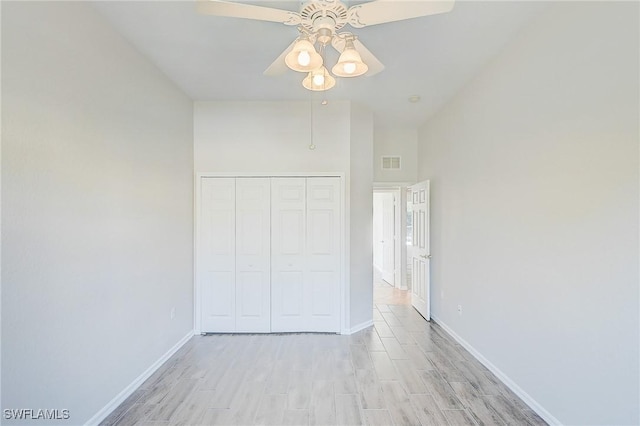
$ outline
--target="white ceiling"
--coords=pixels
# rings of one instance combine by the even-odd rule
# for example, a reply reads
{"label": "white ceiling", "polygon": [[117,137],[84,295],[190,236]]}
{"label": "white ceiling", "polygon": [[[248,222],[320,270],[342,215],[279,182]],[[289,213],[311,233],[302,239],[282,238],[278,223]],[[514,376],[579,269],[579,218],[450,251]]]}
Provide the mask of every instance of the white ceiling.
{"label": "white ceiling", "polygon": [[[372,77],[340,79],[334,88],[321,94],[309,92],[301,86],[302,74],[290,70],[280,77],[268,77],[261,74],[271,63],[297,36],[297,28],[269,22],[199,15],[192,1],[151,1],[97,1],[92,4],[116,29],[192,98],[199,101],[286,100],[351,100],[368,106],[374,113],[378,125],[418,126],[441,107],[486,64],[545,6],[546,2],[503,1],[457,1],[451,13],[356,29],[344,28],[358,35],[360,39],[386,66],[384,71]],[[301,2],[293,1],[254,1],[250,3],[297,11]],[[407,102],[410,95],[419,95],[422,99],[417,103]],[[326,61],[334,64],[338,53],[329,53]],[[350,1],[351,6],[362,1]]]}

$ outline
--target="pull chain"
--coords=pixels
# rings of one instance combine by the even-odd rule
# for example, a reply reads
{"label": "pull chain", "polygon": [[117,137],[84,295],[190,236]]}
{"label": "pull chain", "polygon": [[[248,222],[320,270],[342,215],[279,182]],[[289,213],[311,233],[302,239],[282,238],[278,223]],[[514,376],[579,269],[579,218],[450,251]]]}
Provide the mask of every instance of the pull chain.
{"label": "pull chain", "polygon": [[313,93],[311,93],[310,96],[310,142],[309,147],[308,145],[309,150],[315,150],[316,146],[314,143],[314,134],[313,107]]}

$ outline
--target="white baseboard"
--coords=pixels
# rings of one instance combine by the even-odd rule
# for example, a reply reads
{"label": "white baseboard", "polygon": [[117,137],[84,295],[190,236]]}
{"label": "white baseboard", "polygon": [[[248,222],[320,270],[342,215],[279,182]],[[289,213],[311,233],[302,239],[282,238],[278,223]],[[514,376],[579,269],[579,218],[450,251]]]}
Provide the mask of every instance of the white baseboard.
{"label": "white baseboard", "polygon": [[127,398],[147,379],[157,370],[174,354],[195,335],[192,330],[186,335],[171,348],[115,397],[104,407],[85,423],[85,426],[92,426],[97,425],[101,422]]}
{"label": "white baseboard", "polygon": [[550,425],[561,425],[562,423],[557,419],[529,395],[504,373],[494,365],[471,345],[462,338],[441,320],[432,314],[430,318],[435,322],[455,340],[469,352],[481,363],[503,382],[504,384],[520,398],[534,411]]}
{"label": "white baseboard", "polygon": [[364,329],[368,327],[373,326],[373,320],[369,320],[355,326],[350,329],[348,334],[353,334]]}

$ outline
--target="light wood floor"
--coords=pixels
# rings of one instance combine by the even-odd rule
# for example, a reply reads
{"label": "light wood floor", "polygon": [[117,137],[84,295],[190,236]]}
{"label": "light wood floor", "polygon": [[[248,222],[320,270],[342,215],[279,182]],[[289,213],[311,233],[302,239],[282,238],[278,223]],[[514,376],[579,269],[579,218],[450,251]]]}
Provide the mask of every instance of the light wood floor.
{"label": "light wood floor", "polygon": [[374,305],[382,304],[391,305],[411,305],[410,291],[406,290],[400,290],[392,286],[380,278],[375,280],[374,285]]}
{"label": "light wood floor", "polygon": [[378,304],[374,309],[374,326],[350,336],[325,334],[229,335],[196,336],[192,339],[104,421],[102,425],[358,425],[544,425],[544,421],[540,418],[436,324],[427,322],[409,306]]}

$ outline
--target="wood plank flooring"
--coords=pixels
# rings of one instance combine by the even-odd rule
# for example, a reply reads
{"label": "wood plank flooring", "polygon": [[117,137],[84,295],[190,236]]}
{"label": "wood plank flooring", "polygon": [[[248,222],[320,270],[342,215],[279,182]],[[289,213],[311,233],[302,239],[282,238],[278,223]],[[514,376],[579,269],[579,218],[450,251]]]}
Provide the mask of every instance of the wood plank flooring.
{"label": "wood plank flooring", "polygon": [[374,326],[350,336],[323,334],[217,335],[195,336],[105,420],[102,425],[409,425],[542,425],[547,424],[513,394],[508,388],[433,322],[426,322],[411,306],[378,304],[374,308]]}
{"label": "wood plank flooring", "polygon": [[410,305],[410,292],[406,290],[401,290],[394,287],[382,280],[382,278],[376,275],[374,278],[374,305],[388,304],[395,305]]}

